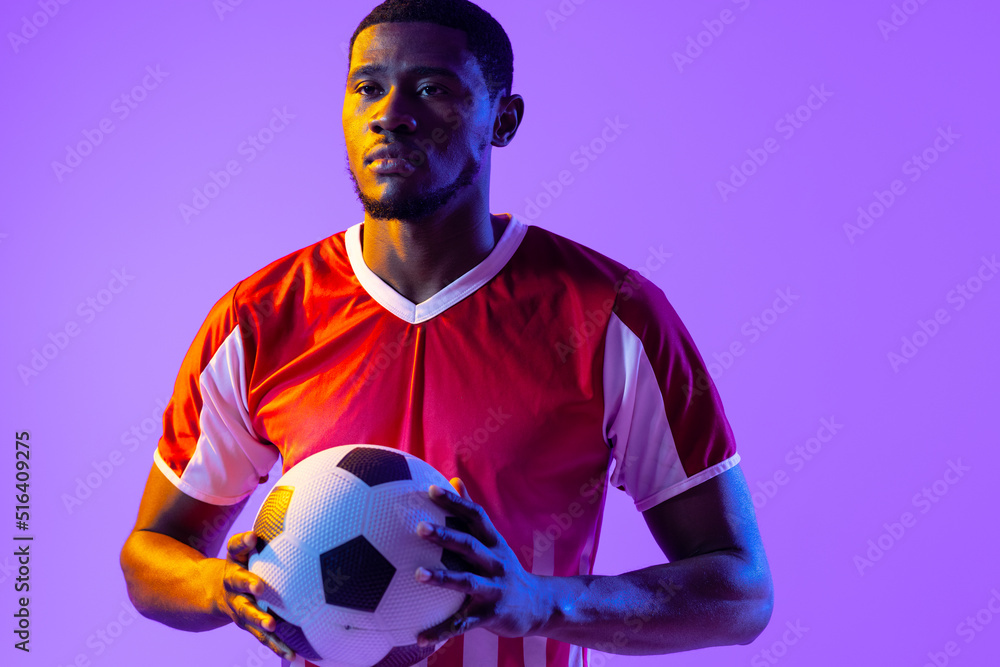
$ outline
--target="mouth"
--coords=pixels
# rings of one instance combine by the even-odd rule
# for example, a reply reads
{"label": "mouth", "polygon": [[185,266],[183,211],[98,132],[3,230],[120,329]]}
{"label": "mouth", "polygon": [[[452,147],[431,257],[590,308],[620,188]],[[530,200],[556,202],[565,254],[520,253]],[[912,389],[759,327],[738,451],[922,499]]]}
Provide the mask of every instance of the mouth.
{"label": "mouth", "polygon": [[382,158],[371,161],[368,166],[374,173],[383,175],[394,174],[407,175],[411,174],[416,170],[416,166],[404,158]]}

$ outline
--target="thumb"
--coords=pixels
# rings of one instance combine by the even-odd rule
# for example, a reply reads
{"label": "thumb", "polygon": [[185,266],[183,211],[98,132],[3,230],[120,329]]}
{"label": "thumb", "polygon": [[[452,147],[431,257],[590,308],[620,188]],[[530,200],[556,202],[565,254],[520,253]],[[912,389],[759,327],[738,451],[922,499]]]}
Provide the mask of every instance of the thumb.
{"label": "thumb", "polygon": [[256,534],[252,531],[234,534],[230,539],[227,545],[228,554],[232,559],[243,563],[247,563],[250,555],[255,551],[257,540]]}
{"label": "thumb", "polygon": [[465,485],[463,481],[459,477],[455,477],[450,480],[451,484],[459,495],[465,499],[472,500]]}

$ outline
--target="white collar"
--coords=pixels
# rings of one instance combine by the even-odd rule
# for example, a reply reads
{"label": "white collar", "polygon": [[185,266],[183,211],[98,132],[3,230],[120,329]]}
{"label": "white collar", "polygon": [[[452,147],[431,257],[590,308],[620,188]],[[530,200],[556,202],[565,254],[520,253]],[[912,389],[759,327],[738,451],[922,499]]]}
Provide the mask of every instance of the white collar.
{"label": "white collar", "polygon": [[510,221],[489,255],[467,272],[421,303],[415,304],[399,293],[368,267],[363,258],[361,243],[362,221],[345,230],[345,244],[350,264],[361,285],[370,296],[387,310],[407,322],[417,324],[429,320],[446,310],[477,290],[496,275],[506,264],[517,249],[528,227],[510,213]]}

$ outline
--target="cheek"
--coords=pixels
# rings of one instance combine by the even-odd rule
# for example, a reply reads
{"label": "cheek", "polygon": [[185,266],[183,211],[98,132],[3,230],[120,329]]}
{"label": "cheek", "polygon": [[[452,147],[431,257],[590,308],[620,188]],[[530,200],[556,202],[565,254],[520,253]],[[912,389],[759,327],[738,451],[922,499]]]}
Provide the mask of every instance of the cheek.
{"label": "cheek", "polygon": [[465,124],[467,123],[467,116],[463,113],[461,108],[457,109],[453,108],[447,110],[443,116],[445,123],[444,127],[446,131],[453,132],[459,129]]}
{"label": "cheek", "polygon": [[360,143],[360,140],[366,132],[367,128],[367,124],[359,111],[352,106],[347,108],[346,105],[341,118],[341,126],[345,137],[348,142]]}
{"label": "cheek", "polygon": [[345,132],[350,128],[355,121],[356,117],[354,109],[345,104],[342,110],[342,126]]}
{"label": "cheek", "polygon": [[356,165],[360,164],[364,157],[364,152],[366,147],[363,138],[363,131],[357,125],[350,122],[344,122],[344,144],[348,159],[352,165]]}

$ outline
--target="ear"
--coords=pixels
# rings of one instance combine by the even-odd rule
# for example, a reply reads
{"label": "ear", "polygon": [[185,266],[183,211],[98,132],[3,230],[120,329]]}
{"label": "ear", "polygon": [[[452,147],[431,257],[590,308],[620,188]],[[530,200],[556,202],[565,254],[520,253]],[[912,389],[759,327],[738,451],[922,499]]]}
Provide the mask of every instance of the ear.
{"label": "ear", "polygon": [[491,144],[497,147],[505,147],[511,142],[523,118],[524,110],[524,100],[519,94],[507,96],[501,96],[499,111],[494,123],[493,133]]}

